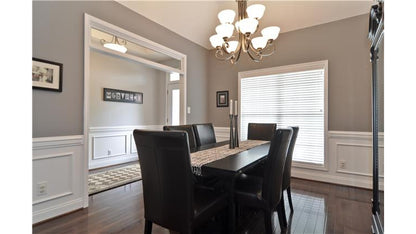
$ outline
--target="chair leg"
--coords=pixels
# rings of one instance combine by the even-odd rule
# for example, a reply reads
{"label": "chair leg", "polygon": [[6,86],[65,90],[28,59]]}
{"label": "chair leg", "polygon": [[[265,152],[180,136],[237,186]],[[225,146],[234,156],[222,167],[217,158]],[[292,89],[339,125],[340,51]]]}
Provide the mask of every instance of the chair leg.
{"label": "chair leg", "polygon": [[282,231],[285,230],[286,230],[287,226],[287,221],[285,211],[284,204],[281,199],[277,207],[277,209],[279,221],[280,226]]}
{"label": "chair leg", "polygon": [[267,234],[271,234],[273,233],[272,220],[272,216],[273,212],[271,211],[264,210],[264,216],[265,232]]}
{"label": "chair leg", "polygon": [[144,233],[147,234],[151,234],[152,232],[152,222],[148,220],[145,220],[145,228]]}
{"label": "chair leg", "polygon": [[287,192],[289,204],[291,212],[294,212],[292,201],[291,190],[290,185],[287,189]]}

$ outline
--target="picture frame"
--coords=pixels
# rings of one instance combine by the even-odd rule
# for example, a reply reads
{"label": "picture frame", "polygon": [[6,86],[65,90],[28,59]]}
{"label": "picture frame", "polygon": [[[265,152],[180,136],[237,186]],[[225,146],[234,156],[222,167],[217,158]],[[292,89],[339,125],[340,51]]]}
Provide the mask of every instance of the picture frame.
{"label": "picture frame", "polygon": [[32,89],[48,90],[49,91],[62,92],[63,67],[63,64],[55,62],[37,58],[32,57]]}
{"label": "picture frame", "polygon": [[216,96],[216,101],[217,107],[228,107],[229,105],[228,96],[229,98],[229,92],[228,90],[226,91],[217,91]]}
{"label": "picture frame", "polygon": [[115,89],[107,88],[103,88],[103,101],[116,102],[128,103],[139,104],[143,104],[143,93],[139,92]]}

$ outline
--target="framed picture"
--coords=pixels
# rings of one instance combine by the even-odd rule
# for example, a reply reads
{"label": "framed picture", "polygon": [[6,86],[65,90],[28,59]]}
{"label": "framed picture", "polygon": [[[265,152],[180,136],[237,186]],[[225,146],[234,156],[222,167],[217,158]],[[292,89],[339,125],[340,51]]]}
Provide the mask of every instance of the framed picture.
{"label": "framed picture", "polygon": [[143,93],[116,89],[104,88],[103,91],[103,99],[104,101],[117,102],[130,103],[139,104],[143,104]]}
{"label": "framed picture", "polygon": [[49,90],[51,91],[62,92],[62,84],[63,64],[45,60],[42,59],[32,58],[32,88],[35,89]]}
{"label": "framed picture", "polygon": [[217,91],[216,98],[217,107],[227,107],[229,106],[228,95],[229,97],[229,92],[227,91]]}

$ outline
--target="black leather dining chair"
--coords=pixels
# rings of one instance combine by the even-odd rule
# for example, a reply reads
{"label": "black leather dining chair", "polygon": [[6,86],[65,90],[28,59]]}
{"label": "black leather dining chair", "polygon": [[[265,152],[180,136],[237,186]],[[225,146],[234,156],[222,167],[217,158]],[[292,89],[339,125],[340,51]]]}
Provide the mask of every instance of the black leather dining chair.
{"label": "black leather dining chair", "polygon": [[196,142],[197,146],[199,146],[216,143],[216,138],[214,128],[212,124],[213,123],[207,123],[203,124],[193,124],[194,132],[195,132]]}
{"label": "black leather dining chair", "polygon": [[[288,197],[289,205],[292,213],[294,211],[292,201],[290,181],[291,183],[291,170],[293,154],[294,148],[296,143],[297,137],[299,131],[299,127],[295,126],[290,128],[294,129],[293,130],[293,133],[288,150],[284,171],[283,178],[282,187],[282,191],[286,190]],[[284,203],[284,198],[282,197],[283,205]]]}
{"label": "black leather dining chair", "polygon": [[175,130],[180,130],[185,131],[188,133],[189,147],[191,148],[195,148],[196,146],[196,140],[194,130],[192,125],[177,125],[175,126],[164,126],[163,129],[164,131]]}
{"label": "black leather dining chair", "polygon": [[176,232],[185,233],[191,233],[201,224],[213,216],[227,205],[227,194],[217,192],[213,190],[197,188],[195,186],[195,180],[191,170],[190,156],[188,142],[188,137],[186,131],[148,131],[135,129],[133,133],[138,152],[142,175],[142,179],[145,217],[145,233],[152,233],[152,222]]}
{"label": "black leather dining chair", "polygon": [[275,133],[271,141],[269,152],[266,161],[264,171],[264,175],[260,177],[243,174],[236,179],[234,196],[236,201],[239,206],[247,206],[262,209],[264,213],[265,230],[267,234],[272,233],[272,215],[275,209],[277,209],[281,230],[285,230],[287,227],[287,222],[284,208],[282,200],[282,180],[286,158],[291,137],[293,132],[291,128],[286,129],[278,129]]}
{"label": "black leather dining chair", "polygon": [[276,130],[277,126],[277,124],[273,123],[249,123],[248,126],[248,134],[247,136],[248,140],[266,140],[270,141],[274,134]]}

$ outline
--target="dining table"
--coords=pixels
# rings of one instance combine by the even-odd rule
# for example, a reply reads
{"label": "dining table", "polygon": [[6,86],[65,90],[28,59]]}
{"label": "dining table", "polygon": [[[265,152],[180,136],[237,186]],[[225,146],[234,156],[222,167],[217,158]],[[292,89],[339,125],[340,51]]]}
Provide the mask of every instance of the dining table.
{"label": "dining table", "polygon": [[270,141],[249,140],[240,142],[240,147],[229,148],[229,142],[225,141],[206,145],[190,149],[191,155],[191,166],[195,175],[205,177],[217,177],[223,182],[225,190],[228,192],[229,196],[228,222],[229,222],[228,232],[233,233],[235,229],[236,223],[234,192],[234,186],[236,178],[237,178],[248,169],[253,167],[260,163],[267,158],[270,146]]}

